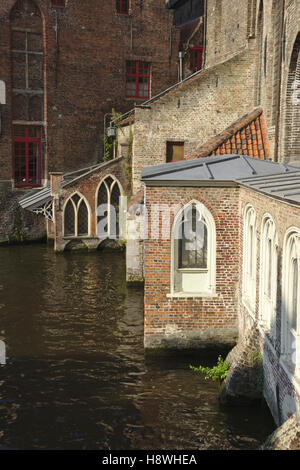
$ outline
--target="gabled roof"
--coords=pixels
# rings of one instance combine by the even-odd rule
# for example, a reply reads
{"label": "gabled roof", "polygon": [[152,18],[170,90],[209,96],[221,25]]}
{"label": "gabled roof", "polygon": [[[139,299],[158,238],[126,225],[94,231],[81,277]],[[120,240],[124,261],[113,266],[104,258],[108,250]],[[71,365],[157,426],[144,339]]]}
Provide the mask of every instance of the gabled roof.
{"label": "gabled roof", "polygon": [[185,158],[189,159],[201,158],[215,155],[236,154],[249,156],[266,160],[270,157],[269,143],[268,138],[266,125],[262,108],[258,108],[239,119],[233,123],[221,133],[215,136],[203,145],[198,146],[193,152]]}
{"label": "gabled roof", "polygon": [[224,155],[204,158],[194,160],[163,164],[144,168],[142,172],[141,180],[147,185],[158,186],[166,185],[179,186],[197,186],[222,183],[240,184],[278,198],[282,199],[295,203],[300,203],[300,168],[275,162],[268,160],[262,160],[255,158],[242,155]]}

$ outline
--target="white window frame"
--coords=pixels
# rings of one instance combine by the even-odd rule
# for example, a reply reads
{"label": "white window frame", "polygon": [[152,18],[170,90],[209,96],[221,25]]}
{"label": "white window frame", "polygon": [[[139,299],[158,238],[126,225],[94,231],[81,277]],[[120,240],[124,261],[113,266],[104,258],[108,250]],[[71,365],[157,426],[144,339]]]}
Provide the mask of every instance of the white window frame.
{"label": "white window frame", "polygon": [[[64,238],[86,238],[91,236],[91,212],[89,204],[87,200],[83,195],[76,191],[65,201],[63,208],[63,234]],[[85,202],[87,208],[88,214],[88,234],[84,235],[78,235],[78,213],[80,206],[82,202]],[[75,215],[74,226],[74,235],[69,235],[65,234],[65,210],[67,205],[70,200],[73,205]],[[76,207],[73,200],[71,199],[76,195],[80,197],[78,198],[80,198]]]}
{"label": "white window frame", "polygon": [[300,229],[292,226],[286,233],[284,238],[283,251],[282,287],[281,323],[281,358],[289,370],[290,371],[298,376],[300,375],[300,303],[298,302],[297,310],[296,314],[297,318],[297,326],[296,331],[292,326],[293,304],[294,285],[293,280],[293,268],[294,260],[297,259],[298,263],[298,298],[300,298]]}
{"label": "white window frame", "polygon": [[[111,174],[107,174],[102,179],[98,185],[95,195],[96,219],[96,236],[98,236],[98,195],[100,187],[103,183],[106,189],[107,201],[108,208],[107,209],[107,218],[108,234],[108,238],[116,238],[115,234],[112,234],[111,227],[111,197],[112,191],[116,184],[119,189],[120,194],[119,209],[119,238],[125,238],[126,234],[126,218],[127,198],[124,194],[122,186],[118,180],[115,176]],[[106,181],[109,177],[114,181],[109,187]]]}
{"label": "white window frame", "polygon": [[260,325],[265,331],[270,333],[271,337],[275,338],[276,330],[276,318],[277,296],[277,287],[278,251],[278,235],[275,222],[270,214],[265,214],[262,221],[261,228],[260,255],[259,303],[259,321]]}
{"label": "white window frame", "polygon": [[[179,211],[174,218],[171,235],[171,257],[170,290],[168,297],[184,297],[188,298],[203,297],[216,297],[216,228],[214,219],[212,215],[205,205],[196,200],[192,200],[182,208]],[[207,269],[178,269],[178,243],[176,243],[176,234],[179,226],[182,222],[182,216],[192,205],[195,205],[197,210],[202,214],[205,219],[207,230]],[[206,289],[193,292],[189,292],[177,289],[175,285],[176,283],[176,275],[178,271],[188,274],[196,276],[202,273],[206,276]]]}
{"label": "white window frame", "polygon": [[256,301],[257,259],[257,218],[255,209],[251,204],[247,204],[244,211],[244,224],[243,228],[244,232],[243,237],[243,273],[242,296],[243,303],[251,315],[255,317]]}

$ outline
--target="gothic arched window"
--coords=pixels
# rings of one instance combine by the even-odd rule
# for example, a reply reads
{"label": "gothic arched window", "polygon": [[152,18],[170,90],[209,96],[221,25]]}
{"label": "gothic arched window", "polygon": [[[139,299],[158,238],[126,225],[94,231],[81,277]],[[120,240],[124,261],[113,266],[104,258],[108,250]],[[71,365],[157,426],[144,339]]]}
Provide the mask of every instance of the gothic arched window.
{"label": "gothic arched window", "polygon": [[206,207],[202,204],[196,201],[192,201],[177,213],[174,221],[172,231],[171,276],[171,295],[189,295],[210,296],[215,295],[216,285],[216,231],[214,219]]}
{"label": "gothic arched window", "polygon": [[275,333],[277,292],[277,276],[278,256],[277,252],[278,242],[278,237],[275,223],[272,217],[266,214],[263,219],[262,223],[261,236],[260,261],[261,265],[260,270],[260,321],[263,327],[274,337]]}
{"label": "gothic arched window", "polygon": [[120,236],[122,231],[120,228],[120,213],[121,187],[118,181],[113,176],[107,176],[101,183],[97,192],[97,205],[96,203],[97,211],[97,236],[101,238],[107,238],[114,239]]}
{"label": "gothic arched window", "polygon": [[254,209],[251,205],[248,205],[245,210],[244,217],[244,226],[243,249],[243,300],[247,307],[253,314],[255,313],[256,297],[256,248],[257,244],[256,239],[256,213]]}
{"label": "gothic arched window", "polygon": [[71,197],[70,197],[65,205],[64,210],[64,236],[69,237],[76,237],[89,236],[90,232],[90,220],[88,207],[83,197],[76,193]]}
{"label": "gothic arched window", "polygon": [[283,283],[281,321],[281,328],[282,332],[281,343],[281,352],[284,360],[289,368],[293,371],[300,368],[300,280],[300,229],[293,227],[286,232],[283,248]]}

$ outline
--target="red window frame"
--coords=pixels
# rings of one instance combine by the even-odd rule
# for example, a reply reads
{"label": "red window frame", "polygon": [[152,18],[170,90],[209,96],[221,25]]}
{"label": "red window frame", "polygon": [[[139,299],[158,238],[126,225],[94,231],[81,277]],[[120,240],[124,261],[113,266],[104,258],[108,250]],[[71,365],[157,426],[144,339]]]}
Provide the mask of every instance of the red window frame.
{"label": "red window frame", "polygon": [[129,14],[129,0],[116,0],[116,9],[117,13],[122,14]]}
{"label": "red window frame", "polygon": [[52,6],[59,7],[65,7],[65,0],[52,0]]}
{"label": "red window frame", "polygon": [[[13,125],[13,150],[14,172],[14,176],[15,186],[18,187],[30,186],[32,187],[41,186],[42,164],[42,130],[41,126],[31,126]],[[38,156],[34,155],[34,144],[37,144]]]}
{"label": "red window frame", "polygon": [[202,69],[203,61],[203,47],[197,47],[191,47],[190,50],[190,69],[194,72],[198,71]]}
{"label": "red window frame", "polygon": [[150,99],[150,63],[146,62],[138,61],[126,61],[126,90],[125,94],[127,98],[137,98]]}
{"label": "red window frame", "polygon": [[166,144],[166,163],[177,162],[181,160],[173,160],[169,158],[169,157],[171,153],[171,148],[174,146],[181,146],[182,148],[182,160],[184,160],[184,142],[180,141],[167,141]]}

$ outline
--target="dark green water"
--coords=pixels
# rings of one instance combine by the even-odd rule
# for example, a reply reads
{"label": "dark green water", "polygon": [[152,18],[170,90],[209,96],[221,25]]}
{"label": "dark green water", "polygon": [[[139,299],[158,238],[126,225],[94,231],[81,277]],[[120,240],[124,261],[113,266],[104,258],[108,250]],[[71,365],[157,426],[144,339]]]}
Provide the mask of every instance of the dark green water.
{"label": "dark green water", "polygon": [[145,360],[143,346],[143,290],[125,287],[125,257],[119,253],[73,254],[55,255],[51,247],[42,244],[0,248],[0,336],[6,341],[8,360],[6,366],[0,366],[0,449],[172,449],[256,449],[275,426],[267,409],[262,406],[255,408],[221,409],[218,402],[218,386],[189,370],[189,364],[214,364],[218,354]]}

